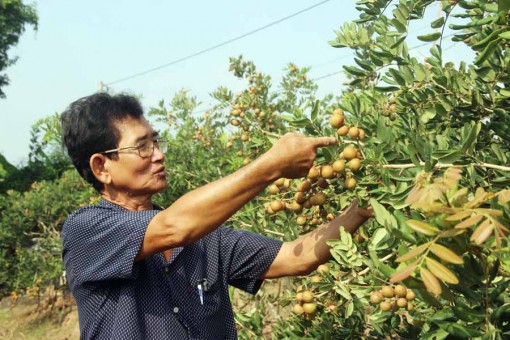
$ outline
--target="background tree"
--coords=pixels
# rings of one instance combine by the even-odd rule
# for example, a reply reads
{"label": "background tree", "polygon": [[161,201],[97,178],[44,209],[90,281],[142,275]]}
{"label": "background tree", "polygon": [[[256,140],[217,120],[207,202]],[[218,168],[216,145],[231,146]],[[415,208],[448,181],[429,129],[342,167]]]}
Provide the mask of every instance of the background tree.
{"label": "background tree", "polygon": [[16,62],[17,58],[8,56],[8,52],[9,48],[17,44],[21,35],[24,31],[27,25],[30,25],[37,29],[38,18],[34,5],[25,5],[22,0],[0,0],[0,98],[5,98],[5,93],[1,89],[9,84],[9,77],[4,73],[4,70]]}

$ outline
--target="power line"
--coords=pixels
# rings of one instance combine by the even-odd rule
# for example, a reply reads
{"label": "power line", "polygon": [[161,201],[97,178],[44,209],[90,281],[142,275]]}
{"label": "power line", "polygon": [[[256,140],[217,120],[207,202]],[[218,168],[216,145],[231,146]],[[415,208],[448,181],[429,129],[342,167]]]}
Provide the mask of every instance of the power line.
{"label": "power line", "polygon": [[167,63],[132,75],[130,76],[113,81],[104,85],[108,86],[138,77],[167,67],[184,61],[221,47],[241,39],[258,32],[275,25],[292,18],[298,15],[320,6],[332,0],[325,0],[318,3],[299,11],[287,16],[243,34],[218,44],[189,55]]}

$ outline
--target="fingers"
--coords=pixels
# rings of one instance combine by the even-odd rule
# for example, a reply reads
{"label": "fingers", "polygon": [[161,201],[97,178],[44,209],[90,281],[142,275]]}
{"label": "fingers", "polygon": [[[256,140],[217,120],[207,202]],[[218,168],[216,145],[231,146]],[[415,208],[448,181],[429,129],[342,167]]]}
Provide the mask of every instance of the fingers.
{"label": "fingers", "polygon": [[337,138],[333,137],[317,137],[313,138],[310,138],[312,143],[315,148],[321,147],[330,146],[338,144],[338,142]]}

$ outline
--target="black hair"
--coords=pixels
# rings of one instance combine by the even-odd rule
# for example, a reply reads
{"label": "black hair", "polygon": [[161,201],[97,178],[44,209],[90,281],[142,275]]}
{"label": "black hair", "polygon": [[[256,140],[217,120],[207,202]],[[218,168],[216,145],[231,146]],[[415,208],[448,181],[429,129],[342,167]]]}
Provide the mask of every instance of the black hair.
{"label": "black hair", "polygon": [[[82,177],[98,191],[103,190],[103,184],[97,180],[90,167],[90,157],[94,154],[117,148],[121,136],[116,124],[128,118],[141,119],[143,115],[143,109],[138,99],[132,96],[123,94],[113,95],[106,93],[97,93],[77,100],[70,104],[68,108],[62,113],[61,118],[63,143],[75,167]],[[116,153],[105,155],[111,157],[117,157]]]}

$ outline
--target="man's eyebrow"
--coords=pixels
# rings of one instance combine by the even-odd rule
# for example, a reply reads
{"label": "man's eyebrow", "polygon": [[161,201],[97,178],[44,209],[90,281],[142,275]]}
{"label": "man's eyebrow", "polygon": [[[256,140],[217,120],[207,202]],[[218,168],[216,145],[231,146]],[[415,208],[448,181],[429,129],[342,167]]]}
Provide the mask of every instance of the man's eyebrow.
{"label": "man's eyebrow", "polygon": [[147,133],[142,136],[138,137],[135,141],[135,143],[138,143],[142,141],[146,140],[150,138],[152,139],[159,136],[159,131],[152,131],[151,133]]}

